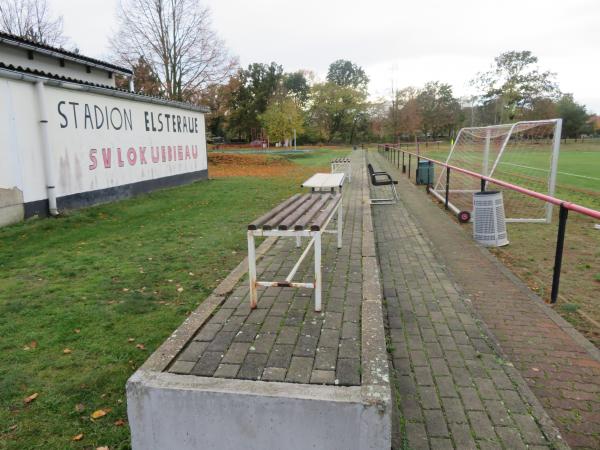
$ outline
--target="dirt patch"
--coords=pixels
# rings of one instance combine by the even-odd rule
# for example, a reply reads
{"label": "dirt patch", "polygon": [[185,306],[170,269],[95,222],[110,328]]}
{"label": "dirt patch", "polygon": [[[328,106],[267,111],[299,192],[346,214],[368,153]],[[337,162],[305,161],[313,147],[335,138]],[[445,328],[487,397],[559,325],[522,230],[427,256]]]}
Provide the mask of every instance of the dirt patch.
{"label": "dirt patch", "polygon": [[214,178],[245,176],[270,177],[289,175],[295,168],[294,164],[284,158],[274,155],[240,154],[208,153],[209,175]]}
{"label": "dirt patch", "polygon": [[247,177],[247,176],[264,178],[283,177],[289,178],[295,182],[302,178],[306,178],[316,172],[321,171],[329,172],[329,167],[307,167],[299,165],[282,156],[276,155],[242,154],[212,153],[208,153],[209,175],[212,178],[239,177]]}

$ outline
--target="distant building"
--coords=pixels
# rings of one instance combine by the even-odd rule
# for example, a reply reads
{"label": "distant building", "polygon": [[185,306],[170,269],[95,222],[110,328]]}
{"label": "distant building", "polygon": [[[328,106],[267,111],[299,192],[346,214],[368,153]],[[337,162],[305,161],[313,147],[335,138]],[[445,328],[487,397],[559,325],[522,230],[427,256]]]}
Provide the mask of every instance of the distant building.
{"label": "distant building", "polygon": [[594,114],[589,117],[588,122],[591,126],[592,132],[593,134],[597,134],[600,133],[600,115],[599,115]]}
{"label": "distant building", "polygon": [[36,43],[16,36],[0,33],[0,226],[34,216],[56,215],[65,210],[118,199],[162,187],[171,186],[207,178],[207,164],[204,113],[209,111],[203,107],[149,96],[116,88],[115,74],[132,80],[133,74],[129,69],[62,49]]}

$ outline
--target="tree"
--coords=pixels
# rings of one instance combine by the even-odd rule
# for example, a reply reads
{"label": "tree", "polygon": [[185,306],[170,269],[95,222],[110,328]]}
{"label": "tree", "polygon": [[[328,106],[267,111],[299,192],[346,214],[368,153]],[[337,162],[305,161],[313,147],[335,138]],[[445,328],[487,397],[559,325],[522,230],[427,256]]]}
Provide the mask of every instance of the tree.
{"label": "tree", "polygon": [[419,91],[416,99],[419,107],[423,131],[434,136],[444,133],[449,135],[457,125],[460,113],[460,105],[457,99],[453,97],[452,87],[448,84],[437,82],[427,82],[423,89]]}
{"label": "tree", "polygon": [[237,60],[229,55],[224,43],[212,28],[209,9],[200,5],[196,0],[121,0],[118,7],[119,32],[111,41],[111,46],[120,61],[132,65],[142,57],[160,79],[162,89],[169,98],[176,100],[185,100],[211,83],[218,83],[226,80],[237,67]]}
{"label": "tree", "polygon": [[229,106],[231,102],[232,94],[239,88],[240,82],[238,76],[232,76],[226,84],[212,84],[202,91],[202,94],[198,102],[208,107],[211,111],[206,114],[206,124],[207,132],[210,136],[219,137],[224,137],[228,135],[228,130],[230,111]]}
{"label": "tree", "polygon": [[41,44],[60,47],[66,44],[68,40],[63,33],[63,16],[53,18],[49,7],[46,0],[0,0],[0,30],[4,32],[25,38]]}
{"label": "tree", "polygon": [[557,85],[554,80],[555,74],[548,71],[541,72],[537,66],[538,60],[530,51],[510,51],[501,54],[495,58],[495,64],[491,70],[477,75],[475,79],[471,81],[472,85],[480,89],[483,105],[495,104],[495,122],[502,122],[511,121],[523,116],[527,110],[531,108],[534,101],[540,98],[557,99],[560,93]]}
{"label": "tree", "polygon": [[303,106],[306,102],[308,98],[310,90],[310,87],[303,71],[299,71],[285,74],[283,78],[283,86],[289,96],[290,94],[299,106]]}
{"label": "tree", "polygon": [[302,112],[296,103],[290,98],[283,98],[285,99],[273,101],[268,107],[264,113],[259,116],[262,125],[266,131],[270,141],[283,141],[293,136],[294,129],[298,135],[303,132],[303,117]]}
{"label": "tree", "polygon": [[328,81],[342,87],[349,87],[354,89],[367,90],[369,79],[362,68],[347,60],[340,59],[330,64],[329,69],[328,68],[327,81]]}
{"label": "tree", "polygon": [[240,69],[237,74],[239,85],[232,93],[229,105],[231,116],[229,120],[230,131],[240,138],[246,138],[250,136],[253,129],[258,130],[261,126],[259,115],[265,112],[272,98],[280,88],[283,75],[283,67],[273,62],[269,65],[257,63],[250,64],[247,69]]}
{"label": "tree", "polygon": [[327,142],[338,141],[352,142],[358,130],[369,125],[366,116],[368,108],[365,92],[348,86],[341,86],[332,82],[316,83],[312,88],[309,113],[309,119],[314,130],[319,139]]}
{"label": "tree", "polygon": [[578,138],[583,133],[591,132],[591,128],[588,122],[589,115],[587,114],[585,106],[575,102],[572,94],[564,94],[557,104],[557,111],[559,115],[563,120],[562,135],[564,137]]}
{"label": "tree", "polygon": [[[153,96],[162,96],[163,94],[162,85],[160,79],[151,66],[143,57],[139,57],[137,62],[133,64],[132,71],[133,69],[134,89],[137,92]],[[129,90],[129,79],[122,77],[116,77],[116,87]]]}

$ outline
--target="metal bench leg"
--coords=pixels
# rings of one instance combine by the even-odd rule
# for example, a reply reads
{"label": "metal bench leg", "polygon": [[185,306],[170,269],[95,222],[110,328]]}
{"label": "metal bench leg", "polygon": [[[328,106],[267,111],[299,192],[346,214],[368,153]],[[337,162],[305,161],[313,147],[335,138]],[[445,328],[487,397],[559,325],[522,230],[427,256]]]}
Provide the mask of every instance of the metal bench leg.
{"label": "metal bench leg", "polygon": [[296,247],[299,248],[301,247],[301,238],[300,236],[296,236]]}
{"label": "metal bench leg", "polygon": [[315,300],[315,311],[320,313],[321,309],[321,294],[322,290],[321,267],[321,232],[316,232],[314,238],[314,254],[315,272],[314,276]]}
{"label": "metal bench leg", "polygon": [[247,232],[248,240],[248,256],[249,278],[250,300],[250,308],[254,310],[257,306],[257,285],[256,262],[255,245],[254,236],[251,230]]}
{"label": "metal bench leg", "polygon": [[338,208],[337,225],[337,245],[338,249],[342,249],[342,241],[343,219],[343,215],[342,204],[340,200],[340,204]]}

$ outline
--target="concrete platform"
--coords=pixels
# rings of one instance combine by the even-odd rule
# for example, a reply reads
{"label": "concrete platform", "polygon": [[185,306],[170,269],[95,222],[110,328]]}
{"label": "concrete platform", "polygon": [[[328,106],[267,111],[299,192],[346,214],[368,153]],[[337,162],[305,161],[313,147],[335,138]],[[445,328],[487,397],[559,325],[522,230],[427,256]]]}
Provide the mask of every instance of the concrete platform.
{"label": "concrete platform", "polygon": [[[258,309],[250,311],[246,276],[247,262],[243,261],[127,382],[128,413],[134,449],[261,448],[388,449],[391,445],[391,398],[379,276],[363,152],[352,154],[353,182],[344,188],[344,247],[338,251],[333,235],[323,241],[323,312],[313,312],[312,290],[267,287],[259,292]],[[275,279],[288,271],[299,253],[293,239],[267,239],[257,250],[259,275]],[[308,260],[301,278],[310,281],[312,262]]]}

